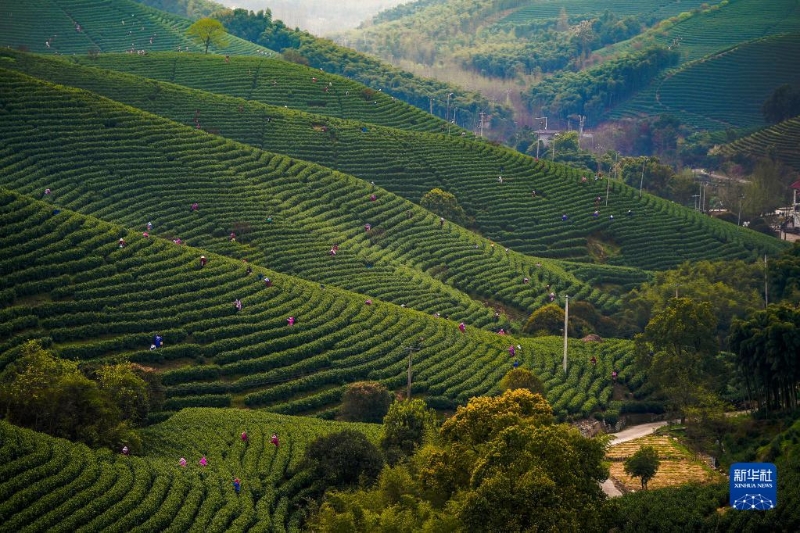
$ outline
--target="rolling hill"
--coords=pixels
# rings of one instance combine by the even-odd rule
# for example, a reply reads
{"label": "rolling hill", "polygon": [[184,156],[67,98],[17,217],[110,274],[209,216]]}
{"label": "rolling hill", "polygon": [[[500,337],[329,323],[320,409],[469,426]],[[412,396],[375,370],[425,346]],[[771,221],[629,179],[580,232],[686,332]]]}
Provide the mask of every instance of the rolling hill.
{"label": "rolling hill", "polygon": [[[308,494],[313,479],[298,466],[308,443],[316,437],[347,428],[364,432],[373,442],[378,440],[380,425],[340,423],[233,409],[187,409],[166,422],[148,428],[144,436],[144,456],[122,456],[106,450],[96,450],[0,422],[0,455],[4,460],[0,470],[0,531],[195,531],[297,531],[304,512],[300,505]],[[242,491],[238,498],[233,489],[232,479],[241,478]],[[280,434],[280,447],[269,443],[271,433]],[[247,430],[250,444],[242,444],[238,435]],[[204,455],[208,458],[208,467],[199,467],[197,460]],[[182,469],[178,464],[179,457],[186,457],[188,465]]]}
{"label": "rolling hill", "polygon": [[746,154],[758,159],[766,156],[773,157],[790,166],[796,170],[800,171],[800,117],[796,117],[764,129],[720,147],[720,152],[731,157],[740,154]]}
{"label": "rolling hill", "polygon": [[[406,385],[407,360],[413,347],[414,394],[433,398],[444,407],[496,389],[499,380],[510,367],[508,344],[520,343],[519,358],[539,375],[559,416],[586,414],[609,407],[612,392],[610,374],[615,367],[621,370],[620,377],[634,390],[643,383],[632,364],[630,341],[610,341],[602,344],[573,341],[571,348],[573,362],[566,377],[561,369],[561,338],[527,339],[503,336],[471,326],[462,334],[455,322],[354,293],[280,274],[256,265],[249,274],[240,261],[154,236],[144,236],[115,225],[53,206],[50,199],[36,202],[13,192],[2,192],[2,249],[8,253],[0,263],[3,274],[0,349],[2,367],[17,355],[17,346],[34,337],[63,357],[85,361],[131,360],[159,371],[166,389],[166,412],[194,406],[249,406],[290,414],[333,415],[347,383],[367,379],[381,381],[394,391]],[[166,346],[155,350],[148,349],[155,334],[162,334]],[[237,313],[233,300],[240,299],[244,307]],[[209,258],[206,266],[199,265],[200,254]],[[596,368],[588,362],[593,354],[599,360]]]}
{"label": "rolling hill", "polygon": [[[607,259],[609,264],[650,269],[668,268],[686,260],[711,256],[739,258],[757,257],[765,246],[776,250],[782,243],[703,216],[652,196],[638,197],[638,192],[620,183],[582,179],[580,172],[534,159],[497,146],[463,136],[412,133],[366,125],[362,120],[350,123],[299,115],[273,107],[253,107],[253,103],[219,100],[203,94],[192,96],[176,89],[127,78],[113,78],[102,73],[62,67],[50,62],[36,68],[36,61],[20,58],[18,68],[27,69],[60,83],[72,83],[194,126],[203,121],[211,131],[257,146],[308,159],[377,184],[414,202],[435,186],[452,192],[470,216],[474,217],[476,228],[486,237],[524,254],[544,257],[590,261],[588,238],[618,247],[619,253]],[[202,59],[205,68],[194,68],[193,85],[220,91],[214,69],[231,65]],[[319,87],[307,76],[288,69],[278,83],[284,93]],[[607,188],[610,193],[608,207],[601,210],[603,217],[593,215],[598,197],[605,198]],[[649,245],[656,234],[662,247],[656,254]],[[283,100],[281,92],[265,96],[264,101]],[[174,56],[163,56],[160,62],[176,65]],[[168,71],[156,63],[155,73]],[[341,80],[327,77],[335,87]],[[531,198],[531,189],[537,189],[537,197]],[[159,57],[149,56],[148,61],[159,61]],[[503,175],[503,183],[498,183],[498,174]],[[712,241],[728,243],[721,247]]]}
{"label": "rolling hill", "polygon": [[[86,54],[91,50],[98,52],[116,52],[191,51],[200,52],[203,48],[186,36],[186,31],[191,24],[190,20],[156,10],[130,0],[105,0],[100,3],[90,0],[31,0],[16,6],[4,5],[0,14],[0,46],[18,48],[41,53],[64,55]],[[274,52],[244,40],[231,36],[229,45],[223,49],[226,54],[247,55],[275,55]],[[212,45],[209,49],[212,53],[224,51]]]}

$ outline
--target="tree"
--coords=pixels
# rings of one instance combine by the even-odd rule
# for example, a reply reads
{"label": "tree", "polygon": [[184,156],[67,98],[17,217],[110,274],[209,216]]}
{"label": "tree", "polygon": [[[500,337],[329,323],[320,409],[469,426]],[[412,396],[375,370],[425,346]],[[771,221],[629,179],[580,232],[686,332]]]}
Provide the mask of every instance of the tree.
{"label": "tree", "polygon": [[731,349],[737,354],[737,362],[744,375],[749,387],[753,389],[763,406],[768,409],[773,408],[795,409],[797,405],[797,388],[800,383],[800,361],[797,356],[800,351],[800,312],[798,308],[783,304],[773,305],[766,309],[753,312],[746,320],[737,320],[733,323],[729,340]]}
{"label": "tree", "polygon": [[544,306],[538,309],[533,312],[523,328],[523,332],[538,336],[563,334],[564,318],[564,311],[555,302]]}
{"label": "tree", "polygon": [[502,391],[521,389],[525,389],[531,391],[532,393],[544,395],[545,391],[544,386],[540,379],[529,370],[522,368],[514,368],[507,373],[500,381],[500,387]]}
{"label": "tree", "polygon": [[105,365],[97,371],[98,381],[101,390],[106,391],[119,409],[124,420],[130,420],[137,426],[146,420],[150,407],[148,385],[135,371],[133,364],[127,362],[114,365]]}
{"label": "tree", "polygon": [[605,440],[583,438],[575,428],[553,423],[552,409],[541,396],[524,389],[506,391],[502,396],[473,398],[441,426],[437,439],[421,447],[408,463],[384,469],[375,488],[350,494],[336,492],[328,498],[311,522],[312,528],[323,531],[466,531],[511,532],[547,530],[600,531],[599,520],[604,497],[598,483],[607,477],[607,470],[603,465]]}
{"label": "tree", "polygon": [[423,195],[420,201],[420,205],[442,217],[461,225],[466,225],[469,221],[468,217],[453,194],[439,188],[435,188]]}
{"label": "tree", "polygon": [[344,488],[350,488],[362,485],[367,486],[376,480],[383,466],[383,459],[377,447],[369,441],[363,433],[351,429],[347,429],[319,437],[310,443],[305,454],[306,465],[313,471],[315,478],[327,487]]}
{"label": "tree", "polygon": [[660,465],[660,460],[657,452],[655,448],[651,446],[642,446],[638,451],[624,461],[624,471],[630,476],[640,478],[643,490],[647,490],[647,484],[655,475]]}
{"label": "tree", "polygon": [[777,123],[799,115],[800,115],[800,90],[795,90],[788,84],[783,84],[777,88],[762,105],[762,113],[766,121],[770,123]]}
{"label": "tree", "polygon": [[435,414],[433,410],[427,408],[426,403],[418,398],[413,400],[393,403],[383,421],[383,429],[380,444],[389,464],[395,464],[400,460],[411,456],[422,444],[427,433],[433,430],[435,423]]}
{"label": "tree", "polygon": [[370,381],[350,383],[344,394],[339,412],[339,416],[341,420],[353,422],[361,422],[380,423],[386,415],[394,397],[382,383]]}
{"label": "tree", "polygon": [[204,46],[206,55],[208,52],[208,47],[212,44],[216,47],[224,48],[229,45],[228,36],[222,23],[217,20],[209,18],[203,18],[192,24],[187,30],[187,35],[194,40]]}
{"label": "tree", "polygon": [[770,260],[768,264],[769,294],[770,298],[774,300],[784,301],[795,304],[800,303],[800,242],[795,242],[792,248],[785,251],[778,257]]}
{"label": "tree", "polygon": [[97,384],[82,374],[75,362],[62,360],[43,348],[38,342],[32,341],[24,345],[21,358],[6,367],[0,377],[0,404],[7,419],[12,423],[56,436],[86,443],[91,446],[107,445],[116,442],[119,432],[124,429],[119,427],[120,415],[110,396],[100,389]]}
{"label": "tree", "polygon": [[[637,349],[640,355],[639,360],[649,367],[648,376],[661,393],[665,395],[676,412],[685,420],[687,409],[698,404],[702,395],[716,390],[721,385],[715,381],[719,377],[717,362],[714,356],[717,352],[716,329],[716,319],[708,302],[697,302],[688,298],[672,298],[664,310],[654,315],[645,329],[645,333],[636,337]],[[642,357],[642,353],[649,350],[648,346],[654,350],[652,357]]]}

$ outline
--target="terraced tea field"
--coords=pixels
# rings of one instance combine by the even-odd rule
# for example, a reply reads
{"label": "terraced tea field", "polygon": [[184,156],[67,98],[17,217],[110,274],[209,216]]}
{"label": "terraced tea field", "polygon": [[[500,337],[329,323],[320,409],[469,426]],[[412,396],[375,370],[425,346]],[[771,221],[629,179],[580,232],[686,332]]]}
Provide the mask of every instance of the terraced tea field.
{"label": "terraced tea field", "polygon": [[[649,269],[669,268],[682,261],[717,255],[728,258],[754,258],[762,249],[783,246],[778,242],[725,224],[649,196],[639,199],[637,191],[618,183],[610,184],[609,210],[603,210],[601,217],[593,217],[596,196],[605,196],[607,186],[604,180],[582,183],[581,173],[474,140],[406,132],[311,116],[301,116],[274,108],[184,91],[164,85],[157,88],[157,97],[151,84],[107,76],[100,82],[98,71],[79,71],[84,82],[50,64],[39,67],[20,57],[18,67],[63,83],[74,83],[183,122],[201,121],[214,131],[255,146],[263,146],[340,169],[416,202],[435,185],[454,193],[485,236],[527,255],[588,260],[587,235],[614,242],[623,252],[609,262]],[[657,239],[662,247],[656,254],[649,244]],[[498,185],[497,174],[505,175],[503,183]],[[570,213],[568,222],[561,221],[564,213]],[[537,198],[531,198],[531,189],[537,189]],[[623,216],[630,210],[636,217]]]}
{"label": "terraced tea field", "polygon": [[[566,377],[561,369],[561,338],[522,339],[470,327],[462,334],[454,321],[438,318],[356,294],[290,277],[255,265],[249,274],[240,261],[135,232],[4,190],[0,196],[0,248],[7,252],[1,262],[0,368],[16,357],[19,346],[30,338],[40,339],[62,357],[85,361],[130,360],[160,371],[166,390],[166,411],[195,406],[261,406],[280,413],[333,415],[347,383],[367,379],[381,381],[394,391],[404,389],[410,346],[414,346],[414,394],[440,398],[448,406],[497,389],[500,378],[511,368],[507,346],[519,343],[518,358],[547,382],[549,398],[559,416],[587,415],[607,407],[611,399],[610,375],[613,368],[622,369],[621,377],[634,390],[642,385],[640,376],[632,374],[632,348],[628,340],[597,344],[574,341],[570,349],[573,361]],[[166,346],[155,350],[148,349],[155,334],[162,334]],[[236,298],[244,304],[240,312],[232,305]],[[209,260],[204,267],[198,263],[201,253]],[[597,367],[589,365],[592,354],[599,359]]]}
{"label": "terraced tea field", "polygon": [[[93,0],[26,0],[23,5],[13,6],[4,4],[0,13],[0,46],[26,49],[45,54],[71,55],[76,54],[84,55],[92,49],[105,52],[121,52],[188,51],[203,52],[203,47],[188,38],[186,32],[192,21],[150,8],[140,3],[128,0],[119,0],[98,2]],[[242,55],[276,55],[271,51],[230,35],[229,44],[224,49],[213,46],[209,47],[209,52]]]}
{"label": "terraced tea field", "polygon": [[763,157],[768,154],[799,171],[800,169],[800,117],[796,117],[757,132],[721,147],[722,153],[729,156],[739,153],[745,153],[757,158]]}
{"label": "terraced tea field", "polygon": [[606,456],[611,462],[610,467],[610,476],[621,483],[629,490],[636,491],[641,490],[641,481],[637,478],[633,478],[624,473],[623,461],[631,456],[643,446],[650,446],[656,449],[661,463],[656,474],[648,483],[648,490],[681,485],[688,483],[709,483],[718,481],[723,478],[702,461],[696,458],[688,451],[678,444],[676,440],[668,436],[648,436],[612,446],[608,449]]}
{"label": "terraced tea field", "polygon": [[[0,524],[0,531],[198,531],[298,531],[302,513],[298,506],[311,488],[311,478],[298,467],[306,446],[316,437],[346,428],[363,432],[374,442],[378,441],[380,425],[345,424],[241,410],[187,409],[161,424],[148,428],[144,435],[144,453],[142,457],[113,454],[107,450],[95,450],[0,422]],[[241,480],[241,493],[237,497],[231,482],[236,476]],[[272,432],[280,435],[280,446],[276,447],[268,441]],[[205,454],[209,466],[200,467],[197,460]],[[238,436],[247,430],[249,443],[245,445]],[[184,456],[189,464],[182,468],[177,462]]]}

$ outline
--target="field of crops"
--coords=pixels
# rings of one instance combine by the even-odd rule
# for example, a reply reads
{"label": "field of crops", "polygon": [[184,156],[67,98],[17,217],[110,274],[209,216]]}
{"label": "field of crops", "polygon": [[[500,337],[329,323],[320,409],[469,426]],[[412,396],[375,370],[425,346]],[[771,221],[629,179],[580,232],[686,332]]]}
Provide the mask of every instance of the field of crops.
{"label": "field of crops", "polygon": [[800,61],[800,34],[776,36],[741,45],[730,51],[686,66],[668,77],[659,85],[658,100],[667,110],[676,109],[739,127],[759,126],[765,123],[760,107],[777,86],[784,84],[800,87],[800,71],[796,68]]}
{"label": "field of crops", "polygon": [[[47,198],[55,204],[142,230],[149,220],[154,224],[152,233],[277,270],[327,284],[331,284],[479,326],[490,326],[494,311],[466,295],[499,301],[525,314],[545,302],[551,290],[588,300],[603,308],[613,308],[617,300],[598,293],[554,262],[531,258],[499,248],[451,223],[441,224],[433,215],[377,187],[317,166],[266,153],[166,121],[158,121],[87,94],[62,91],[36,83],[27,90],[14,90],[11,76],[7,76],[9,102],[15,101],[20,121],[6,120],[0,126],[8,143],[0,161],[6,171],[2,179],[5,184],[37,197],[47,187],[54,192]],[[53,131],[70,131],[66,138],[53,142]],[[642,272],[630,271],[624,277],[642,281]],[[52,110],[50,119],[32,110],[36,108]],[[329,254],[334,243],[339,245],[336,257]],[[195,213],[188,208],[196,201],[200,208]],[[230,241],[231,232],[237,233],[237,241]],[[28,127],[38,122],[35,132]]]}
{"label": "field of crops", "polygon": [[721,153],[731,156],[740,153],[748,154],[756,158],[760,158],[768,155],[777,159],[799,171],[800,171],[800,129],[800,117],[796,117],[759,131],[721,147]]}
{"label": "field of crops", "polygon": [[629,490],[641,490],[641,483],[639,479],[628,476],[624,471],[623,461],[631,456],[643,446],[650,446],[656,449],[661,462],[657,473],[648,483],[648,489],[655,489],[686,484],[691,482],[704,483],[719,481],[721,476],[687,450],[679,445],[671,436],[648,436],[642,438],[611,446],[607,453],[607,458],[611,461],[610,468],[610,477],[620,482]]}
{"label": "field of crops", "polygon": [[[0,47],[22,47],[35,52],[60,55],[85,54],[90,50],[113,52],[193,51],[201,53],[204,49],[185,35],[191,21],[156,10],[130,0],[99,1],[93,0],[26,0],[23,6],[4,5],[0,14]],[[222,50],[211,45],[208,52],[243,55],[275,55],[275,53],[233,36],[229,36],[229,45]]]}
{"label": "field of crops", "polygon": [[780,83],[797,83],[798,39],[800,32],[800,4],[795,0],[781,0],[765,3],[758,0],[730,0],[710,9],[661,26],[641,37],[611,47],[602,54],[611,55],[652,40],[666,46],[678,46],[684,66],[670,73],[610,112],[607,118],[616,119],[627,117],[655,116],[668,112],[687,124],[700,129],[719,130],[732,126],[758,126],[764,123],[760,113],[761,104]]}
{"label": "field of crops", "polygon": [[[169,420],[145,430],[143,456],[124,456],[104,450],[98,451],[0,422],[0,531],[202,531],[298,531],[301,512],[298,505],[307,494],[312,479],[297,467],[308,443],[318,436],[346,428],[360,430],[376,443],[380,426],[364,424],[345,424],[242,410],[186,409]],[[237,477],[241,480],[241,492],[237,497],[231,481]],[[279,434],[280,444],[277,448],[268,441],[272,433]],[[244,445],[239,437],[242,431],[247,431],[249,443]],[[197,462],[204,454],[209,465],[203,468]],[[179,467],[180,457],[187,458],[187,467]]]}
{"label": "field of crops", "polygon": [[[628,340],[595,344],[573,341],[570,370],[566,377],[560,369],[561,339],[519,339],[468,327],[466,335],[458,331],[457,323],[375,300],[368,304],[363,296],[279,274],[257,266],[249,274],[239,261],[152,236],[146,236],[7,191],[0,195],[2,226],[0,249],[8,252],[0,262],[2,310],[0,314],[0,368],[14,358],[21,343],[35,337],[65,358],[94,361],[127,359],[159,370],[168,395],[164,409],[172,412],[185,407],[246,405],[291,414],[333,414],[346,384],[363,379],[379,380],[395,391],[404,388],[409,347],[424,339],[414,353],[414,394],[441,397],[451,404],[497,390],[497,382],[511,367],[507,347],[519,342],[519,358],[548,384],[548,397],[560,416],[588,415],[606,407],[611,399],[610,372],[616,367],[633,390],[642,384],[631,368],[632,348]],[[153,350],[148,348],[155,333],[163,336],[166,346]],[[209,259],[205,267],[197,262],[202,253]],[[597,367],[588,365],[592,354],[599,359]],[[244,304],[240,312],[232,305],[236,298]],[[271,287],[259,279],[269,276]]]}
{"label": "field of crops", "polygon": [[637,16],[643,20],[669,18],[683,12],[692,10],[709,3],[701,0],[647,0],[643,1],[629,0],[607,0],[600,4],[593,0],[565,0],[557,3],[547,0],[533,0],[502,19],[500,25],[512,25],[523,24],[538,20],[557,20],[563,8],[569,17],[576,19],[602,15],[607,10],[621,17],[630,16]]}
{"label": "field of crops", "polygon": [[[615,242],[623,252],[612,263],[650,269],[668,268],[680,262],[715,255],[728,258],[753,258],[762,250],[782,246],[779,242],[719,222],[653,197],[638,198],[637,191],[616,182],[610,185],[609,210],[603,210],[601,217],[593,218],[594,199],[607,193],[605,180],[582,183],[580,173],[474,140],[436,135],[425,135],[346,122],[283,111],[278,108],[182,90],[161,84],[155,90],[151,83],[107,76],[101,82],[96,71],[81,71],[83,82],[59,70],[55,64],[41,65],[19,57],[17,67],[62,83],[73,83],[185,123],[197,120],[207,128],[243,142],[305,158],[347,172],[417,202],[422,195],[436,185],[455,194],[484,235],[518,252],[544,257],[589,260],[585,238],[591,234]],[[662,248],[655,254],[650,245],[656,239]],[[497,174],[503,174],[503,184],[498,184]],[[537,198],[531,198],[531,189],[537,189]],[[622,216],[632,209],[636,217]],[[564,213],[570,214],[567,222],[561,221]]]}

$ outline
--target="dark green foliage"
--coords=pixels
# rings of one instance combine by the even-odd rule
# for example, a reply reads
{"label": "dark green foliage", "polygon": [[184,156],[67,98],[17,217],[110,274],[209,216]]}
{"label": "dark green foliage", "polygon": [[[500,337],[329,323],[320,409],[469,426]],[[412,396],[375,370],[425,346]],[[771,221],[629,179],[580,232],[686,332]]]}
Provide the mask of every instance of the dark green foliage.
{"label": "dark green foliage", "polygon": [[381,448],[389,464],[393,465],[413,455],[417,448],[421,446],[427,433],[433,430],[435,425],[435,412],[427,407],[424,401],[416,399],[395,402],[391,405],[387,414],[383,421],[383,432],[380,443]]}
{"label": "dark green foliage", "polygon": [[800,368],[797,355],[800,351],[800,310],[787,304],[779,305],[772,304],[765,309],[753,312],[745,320],[734,320],[729,340],[731,348],[738,356],[738,363],[747,383],[753,390],[761,406],[767,409],[797,409],[797,388],[800,381]]}
{"label": "dark green foliage", "polygon": [[349,384],[344,393],[339,411],[340,419],[344,421],[357,422],[380,423],[386,415],[393,400],[393,396],[384,385],[378,382],[363,381]]}
{"label": "dark green foliage", "polygon": [[800,115],[800,89],[794,90],[790,84],[783,84],[775,90],[762,106],[762,112],[766,121],[772,123],[777,123]]}
{"label": "dark green foliage", "polygon": [[551,116],[567,117],[574,114],[583,115],[596,119],[603,113],[646,86],[664,69],[677,63],[680,54],[660,47],[654,47],[630,54],[578,73],[561,73],[547,79],[538,85],[527,95],[528,105],[531,110]]}
{"label": "dark green foliage", "polygon": [[552,303],[544,306],[533,312],[524,326],[523,331],[530,334],[538,336],[553,335],[563,334],[564,326],[564,311],[558,304]]}
{"label": "dark green foliage", "polygon": [[624,472],[633,477],[640,478],[643,490],[647,490],[647,485],[650,479],[654,477],[660,465],[660,461],[656,449],[651,446],[643,446],[624,462]]}
{"label": "dark green foliage", "polygon": [[503,390],[527,389],[533,393],[544,395],[546,392],[543,384],[539,378],[528,369],[520,368],[514,368],[505,375],[500,382],[500,388]]}
{"label": "dark green foliage", "polygon": [[800,303],[800,243],[795,243],[792,248],[788,250],[776,257],[769,260],[768,265],[769,294],[773,301],[785,301],[793,303]]}
{"label": "dark green foliage", "polygon": [[360,486],[369,486],[376,480],[383,466],[383,459],[378,448],[367,439],[363,433],[355,430],[346,429],[317,438],[309,444],[305,454],[305,458],[314,475],[315,479],[324,484],[325,488],[354,488]]}

